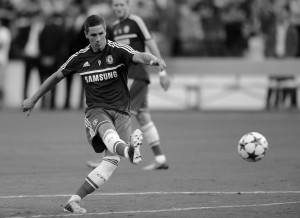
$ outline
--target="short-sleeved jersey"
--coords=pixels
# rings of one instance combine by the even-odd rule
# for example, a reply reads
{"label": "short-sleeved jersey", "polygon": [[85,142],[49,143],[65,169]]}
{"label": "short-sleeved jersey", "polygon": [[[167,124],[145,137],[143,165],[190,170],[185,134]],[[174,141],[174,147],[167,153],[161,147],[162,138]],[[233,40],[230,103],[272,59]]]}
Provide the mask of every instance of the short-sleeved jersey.
{"label": "short-sleeved jersey", "polygon": [[[112,28],[113,41],[119,42],[123,44],[129,45],[135,50],[141,52],[145,52],[145,41],[151,39],[152,37],[145,24],[143,20],[139,16],[135,15],[129,15],[129,17],[124,20],[115,22]],[[130,64],[129,69],[129,73],[128,77],[135,79],[144,80],[150,82],[149,75],[143,64]]]}
{"label": "short-sleeved jersey", "polygon": [[119,111],[129,113],[130,109],[130,95],[127,87],[128,71],[128,66],[131,61],[133,56],[136,52],[129,46],[107,40],[107,43],[104,49],[100,52],[94,52],[90,45],[85,48],[80,50],[71,56],[60,68],[60,69],[65,76],[71,75],[77,73],[81,76],[82,79],[86,97],[87,110],[93,108],[113,109]]}

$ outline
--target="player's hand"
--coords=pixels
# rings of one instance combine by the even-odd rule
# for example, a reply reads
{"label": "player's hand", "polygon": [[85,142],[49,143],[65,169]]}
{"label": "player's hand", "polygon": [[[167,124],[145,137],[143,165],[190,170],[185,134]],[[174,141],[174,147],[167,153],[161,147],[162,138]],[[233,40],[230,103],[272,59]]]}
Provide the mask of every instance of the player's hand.
{"label": "player's hand", "polygon": [[30,98],[24,100],[22,105],[23,111],[23,112],[27,112],[26,113],[27,118],[30,114],[36,103],[37,102],[35,102]]}
{"label": "player's hand", "polygon": [[151,60],[150,63],[150,65],[157,66],[158,66],[160,71],[162,71],[166,69],[166,65],[164,61],[165,60],[159,59],[154,59],[156,60]]}
{"label": "player's hand", "polygon": [[165,90],[163,91],[167,91],[169,88],[171,84],[171,81],[168,75],[166,74],[167,75],[162,75],[158,76],[160,77],[160,83],[161,87]]}

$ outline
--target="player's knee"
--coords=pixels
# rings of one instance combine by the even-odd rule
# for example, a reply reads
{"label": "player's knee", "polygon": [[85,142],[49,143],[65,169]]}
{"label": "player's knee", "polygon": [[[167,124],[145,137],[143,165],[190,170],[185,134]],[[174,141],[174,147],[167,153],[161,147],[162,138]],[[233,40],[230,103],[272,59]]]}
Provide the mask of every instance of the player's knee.
{"label": "player's knee", "polygon": [[112,130],[115,131],[114,125],[110,122],[107,122],[99,126],[98,131],[99,135],[103,138],[103,137],[108,130]]}
{"label": "player's knee", "polygon": [[143,126],[142,125],[142,130],[145,138],[149,145],[150,146],[155,146],[160,144],[160,140],[158,131],[156,127],[152,121],[147,124]]}
{"label": "player's knee", "polygon": [[151,118],[151,117],[150,113],[145,111],[146,112],[139,112],[136,117],[138,121],[141,126],[145,126],[146,125],[152,121]]}

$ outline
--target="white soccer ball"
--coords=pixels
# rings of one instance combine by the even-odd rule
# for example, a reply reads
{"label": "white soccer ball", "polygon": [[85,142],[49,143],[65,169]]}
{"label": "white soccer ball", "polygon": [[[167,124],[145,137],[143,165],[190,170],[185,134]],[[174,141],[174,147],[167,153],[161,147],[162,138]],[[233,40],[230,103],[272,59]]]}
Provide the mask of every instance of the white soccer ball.
{"label": "white soccer ball", "polygon": [[238,144],[238,152],[241,157],[245,160],[251,162],[256,162],[260,160],[266,155],[266,151],[268,150],[268,143],[266,139],[262,134],[255,132],[251,132],[246,134],[240,139],[240,140]]}

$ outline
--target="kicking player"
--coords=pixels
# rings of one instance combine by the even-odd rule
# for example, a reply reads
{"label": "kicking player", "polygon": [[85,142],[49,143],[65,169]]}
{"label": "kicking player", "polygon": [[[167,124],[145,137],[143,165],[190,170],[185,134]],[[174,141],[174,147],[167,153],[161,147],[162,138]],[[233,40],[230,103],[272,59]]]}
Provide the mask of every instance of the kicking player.
{"label": "kicking player", "polygon": [[[149,74],[143,65],[139,64],[131,64],[129,67],[129,72],[128,76],[129,78],[128,85],[130,90],[131,100],[131,113],[136,116],[137,120],[140,125],[145,139],[151,148],[155,157],[154,162],[143,168],[146,170],[163,169],[167,169],[169,168],[165,154],[162,151],[160,147],[160,137],[157,129],[151,117],[148,105],[148,86],[150,82]],[[112,26],[113,41],[119,42],[123,44],[129,45],[134,49],[141,52],[145,51],[146,46],[152,54],[162,59],[160,52],[154,40],[148,30],[143,20],[138,16],[130,13],[130,4],[129,0],[112,0],[112,7],[115,14],[118,18],[118,21]],[[170,87],[170,80],[165,70],[160,72],[160,83],[163,89],[166,90]],[[99,165],[99,161],[88,161],[87,165],[93,169]]]}
{"label": "kicking player", "polygon": [[25,99],[22,106],[28,117],[38,100],[59,82],[66,77],[77,73],[81,76],[84,86],[87,107],[84,120],[88,140],[93,147],[96,153],[104,153],[101,163],[93,170],[88,175],[83,183],[65,205],[63,210],[75,213],[86,213],[86,210],[79,205],[82,198],[91,193],[104,184],[111,176],[117,167],[121,157],[128,158],[132,164],[137,164],[141,161],[140,146],[142,143],[142,135],[141,131],[137,129],[130,136],[131,130],[130,105],[130,96],[127,84],[127,79],[128,67],[131,62],[145,64],[157,65],[162,70],[166,69],[163,61],[149,53],[139,52],[134,50],[129,46],[110,41],[106,39],[106,25],[105,21],[102,17],[95,15],[88,16],[84,23],[84,29],[85,35],[90,44],[85,48],[80,50],[69,58],[59,69],[46,80],[32,97]]}

